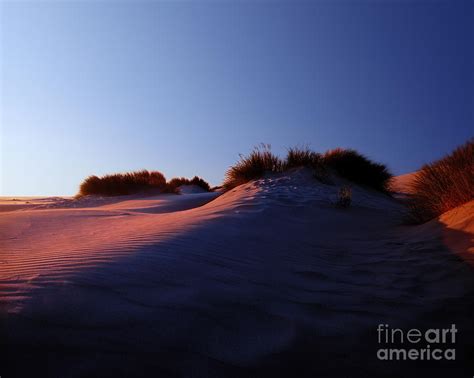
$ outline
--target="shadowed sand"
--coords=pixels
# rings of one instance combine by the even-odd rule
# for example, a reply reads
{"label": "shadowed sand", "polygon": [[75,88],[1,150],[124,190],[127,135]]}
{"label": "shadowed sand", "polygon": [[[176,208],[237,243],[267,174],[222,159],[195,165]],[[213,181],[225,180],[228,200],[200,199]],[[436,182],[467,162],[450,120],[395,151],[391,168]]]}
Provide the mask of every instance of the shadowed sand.
{"label": "shadowed sand", "polygon": [[[120,376],[270,377],[281,376],[415,376],[424,372],[436,376],[472,374],[469,352],[473,348],[474,274],[469,264],[473,251],[473,202],[423,226],[404,226],[401,222],[405,210],[399,202],[381,194],[353,186],[353,208],[335,208],[339,186],[319,184],[306,170],[296,170],[284,175],[275,175],[236,188],[224,194],[209,193],[143,198],[136,197],[84,202],[80,208],[74,200],[0,214],[0,296],[10,371],[53,377]],[[424,364],[379,362],[376,358],[376,327],[381,323],[408,328],[448,327],[454,322],[461,331],[457,363]]]}

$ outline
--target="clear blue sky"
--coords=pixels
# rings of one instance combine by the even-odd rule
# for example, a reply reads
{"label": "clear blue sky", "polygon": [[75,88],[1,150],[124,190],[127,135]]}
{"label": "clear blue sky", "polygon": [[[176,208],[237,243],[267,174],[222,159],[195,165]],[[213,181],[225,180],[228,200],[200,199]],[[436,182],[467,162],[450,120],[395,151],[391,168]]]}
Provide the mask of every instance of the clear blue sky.
{"label": "clear blue sky", "polygon": [[414,170],[422,164],[440,157],[473,136],[474,87],[473,83],[474,1],[349,1],[277,2],[256,0],[228,2],[117,2],[109,1],[1,2],[1,195],[33,195],[74,194],[84,176],[145,168],[161,170],[167,177],[200,175],[214,184],[220,183],[228,166],[261,142],[270,143],[276,153],[284,154],[287,147],[306,144],[320,152],[338,146],[355,148],[374,159],[386,163],[396,175]]}

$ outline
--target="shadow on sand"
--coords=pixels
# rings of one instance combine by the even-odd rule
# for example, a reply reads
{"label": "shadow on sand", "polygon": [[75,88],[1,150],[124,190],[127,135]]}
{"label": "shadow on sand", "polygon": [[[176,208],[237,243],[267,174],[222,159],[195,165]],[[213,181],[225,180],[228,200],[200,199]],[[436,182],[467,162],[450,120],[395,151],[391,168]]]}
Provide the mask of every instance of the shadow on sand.
{"label": "shadow on sand", "polygon": [[[47,319],[32,319],[21,315],[9,316],[2,312],[1,323],[2,357],[0,365],[0,376],[5,377],[89,377],[92,370],[96,376],[105,377],[189,377],[334,377],[470,377],[474,372],[474,298],[474,280],[467,278],[463,293],[456,292],[449,295],[435,307],[416,313],[409,321],[397,324],[391,322],[390,326],[408,329],[448,328],[455,323],[458,330],[455,361],[378,361],[376,353],[380,346],[377,342],[377,325],[389,321],[381,316],[379,321],[354,333],[352,323],[334,324],[341,331],[336,334],[303,323],[291,324],[295,335],[284,350],[275,350],[259,360],[242,365],[235,365],[210,357],[204,349],[200,355],[188,345],[182,334],[177,336],[174,346],[160,344],[161,334],[156,333],[156,339],[142,333],[148,329],[150,333],[163,331],[160,327],[161,318],[148,319],[149,324],[137,324],[132,320],[120,329],[114,330],[116,336],[131,340],[130,349],[125,342],[118,348],[103,349],[102,345],[112,345],[114,340],[106,340],[108,323],[95,329],[85,325],[72,329],[56,324],[53,328]],[[450,229],[439,223],[429,226],[436,228],[436,234],[446,248],[435,252],[435,258],[446,261],[450,266],[450,274],[473,275],[474,271],[465,263],[473,260],[459,247],[472,244],[473,235]],[[191,323],[188,332],[191,341],[194,332],[199,337],[218,337],[212,328],[221,321],[226,322],[230,319],[238,330],[240,316],[261,315],[252,309],[252,303],[230,304],[228,298],[223,298],[218,312],[210,322],[196,324],[208,324],[209,329],[195,329]],[[20,343],[16,339],[17,333],[30,335]],[[188,310],[184,308],[175,313],[176,321]],[[88,311],[87,307],[79,307],[77,311]],[[169,329],[170,337],[173,340],[173,329]],[[62,340],[69,340],[68,345],[63,345]],[[393,312],[405,310],[394,307]],[[190,316],[183,316],[184,322]],[[169,241],[171,248],[176,245]],[[139,344],[142,337],[144,345]],[[437,282],[442,289],[443,283]],[[243,350],[236,350],[237,355]],[[360,308],[361,313],[367,309]],[[143,312],[150,310],[144,307]]]}

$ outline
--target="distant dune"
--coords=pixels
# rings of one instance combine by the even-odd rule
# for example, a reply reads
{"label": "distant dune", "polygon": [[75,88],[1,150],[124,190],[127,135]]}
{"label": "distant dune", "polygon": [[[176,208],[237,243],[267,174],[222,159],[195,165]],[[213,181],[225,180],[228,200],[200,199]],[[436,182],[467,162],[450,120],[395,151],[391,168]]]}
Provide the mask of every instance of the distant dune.
{"label": "distant dune", "polygon": [[391,191],[398,193],[405,194],[409,194],[413,192],[411,185],[416,176],[416,172],[412,172],[410,173],[409,173],[393,177],[391,180],[389,187]]}
{"label": "distant dune", "polygon": [[33,196],[0,196],[0,212],[8,212],[17,210],[22,209],[30,209],[39,206],[47,206],[56,203],[71,200],[73,197],[55,197]]}

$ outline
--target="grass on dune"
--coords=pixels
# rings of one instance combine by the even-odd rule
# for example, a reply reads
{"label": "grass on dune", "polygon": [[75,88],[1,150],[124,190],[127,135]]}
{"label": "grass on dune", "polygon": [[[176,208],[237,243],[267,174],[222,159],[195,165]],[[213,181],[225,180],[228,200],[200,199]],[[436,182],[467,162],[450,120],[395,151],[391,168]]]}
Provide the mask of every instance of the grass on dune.
{"label": "grass on dune", "polygon": [[188,179],[183,177],[178,178],[174,178],[169,181],[167,185],[170,192],[175,192],[177,191],[179,186],[186,185],[194,185],[199,187],[206,191],[211,191],[210,184],[203,179],[195,175],[192,179]]}
{"label": "grass on dune", "polygon": [[284,168],[287,169],[305,166],[309,167],[313,167],[320,166],[322,162],[322,155],[318,153],[312,151],[308,148],[298,148],[294,147],[289,149],[286,158],[284,162]]}
{"label": "grass on dune", "polygon": [[[316,178],[323,182],[328,182],[329,173],[333,172],[351,182],[389,194],[388,184],[392,176],[385,165],[371,160],[353,149],[332,149],[323,154],[317,153],[307,148],[290,148],[284,160],[271,152],[270,145],[263,144],[255,148],[248,156],[240,155],[239,161],[227,170],[223,184],[224,190],[228,190],[252,180],[258,179],[269,173],[278,173],[299,167],[306,167],[312,169]],[[412,196],[409,205],[412,220],[421,223],[474,199],[474,138],[443,158],[421,168],[412,184]],[[140,171],[105,175],[101,177],[91,175],[81,183],[78,196],[93,195],[114,196],[144,192],[175,193],[180,185],[196,185],[207,191],[211,190],[209,184],[197,175],[191,179],[183,178],[174,178],[167,183],[162,172],[142,170]]]}
{"label": "grass on dune", "polygon": [[[253,150],[248,156],[241,156],[239,161],[227,171],[223,187],[227,190],[249,181],[263,177],[267,173],[276,173],[299,167],[306,167],[313,170],[316,178],[326,183],[329,172],[333,172],[351,182],[389,194],[388,184],[393,176],[385,165],[373,161],[355,150],[338,148],[319,154],[307,148],[290,148],[284,161],[271,152],[269,145],[263,145]],[[417,174],[412,184],[412,194],[409,205],[412,220],[419,223],[424,222],[474,199],[474,137],[443,158],[432,163],[424,165]]]}
{"label": "grass on dune", "polygon": [[347,149],[337,148],[327,151],[323,156],[323,164],[327,167],[334,170],[337,174],[346,179],[360,185],[372,188],[379,191],[388,193],[388,185],[389,181],[393,176],[384,164],[374,162],[365,156],[352,149]]}
{"label": "grass on dune", "polygon": [[196,185],[210,192],[210,185],[203,179],[197,176],[191,179],[183,178],[174,178],[167,183],[164,175],[158,171],[141,170],[132,172],[123,173],[109,174],[99,177],[94,175],[88,177],[80,184],[78,197],[89,195],[114,196],[126,195],[138,193],[177,193],[177,188],[182,185]]}
{"label": "grass on dune", "polygon": [[79,196],[92,195],[114,196],[131,194],[148,191],[156,191],[161,192],[166,190],[166,180],[164,176],[161,172],[156,171],[140,170],[142,171],[129,172],[125,173],[109,174],[99,177],[94,175],[86,178],[80,185],[79,192]]}
{"label": "grass on dune", "polygon": [[414,180],[411,185],[412,193],[412,197],[409,204],[411,217],[414,222],[421,223],[427,221],[436,217],[447,211],[466,203],[474,199],[474,138],[457,148],[451,153],[444,157],[434,162],[425,165],[417,172]]}
{"label": "grass on dune", "polygon": [[369,187],[382,192],[388,192],[387,186],[389,180],[392,176],[385,165],[374,162],[354,150],[344,149],[330,150],[323,155],[306,148],[289,148],[286,159],[282,160],[271,152],[269,145],[263,145],[263,148],[256,148],[247,156],[241,156],[239,161],[227,170],[224,186],[227,190],[252,180],[263,177],[267,173],[281,172],[298,167],[306,167],[312,169],[316,178],[323,182],[328,182],[329,171],[333,170],[339,175],[355,183]]}
{"label": "grass on dune", "polygon": [[313,151],[308,148],[300,148],[294,147],[289,149],[285,160],[283,164],[284,170],[301,167],[306,167],[312,169],[314,173],[315,178],[323,182],[329,183],[327,167],[325,166],[323,156],[319,153]]}
{"label": "grass on dune", "polygon": [[280,158],[272,153],[269,145],[263,144],[258,147],[255,147],[253,151],[247,156],[240,155],[240,159],[234,166],[230,167],[226,173],[224,183],[223,182],[224,189],[228,190],[255,179],[263,177],[265,173],[272,172],[274,173],[283,171],[283,163]]}

